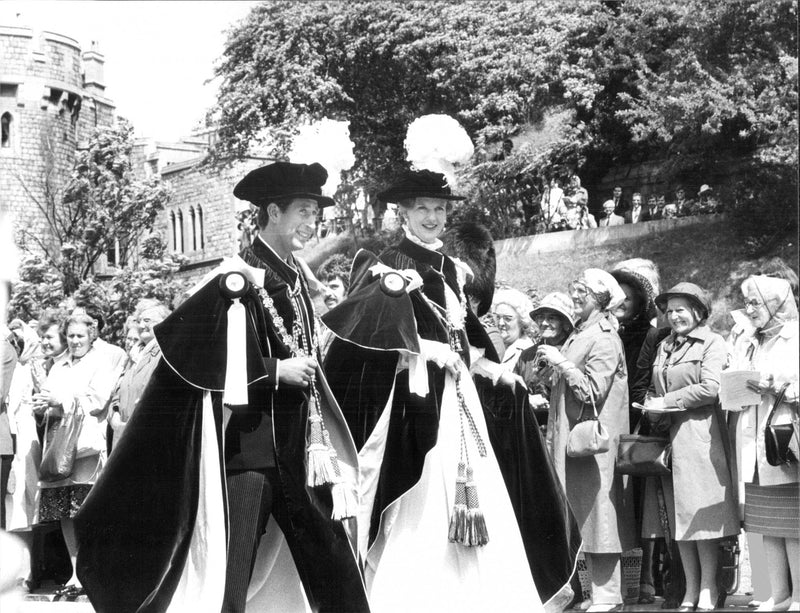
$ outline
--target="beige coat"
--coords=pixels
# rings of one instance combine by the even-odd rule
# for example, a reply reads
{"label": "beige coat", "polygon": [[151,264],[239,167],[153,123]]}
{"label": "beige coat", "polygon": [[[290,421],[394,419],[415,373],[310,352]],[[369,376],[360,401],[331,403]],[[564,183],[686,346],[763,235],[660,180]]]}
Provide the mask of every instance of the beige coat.
{"label": "beige coat", "polygon": [[[584,551],[592,553],[620,553],[632,546],[633,532],[632,510],[623,479],[614,474],[618,436],[629,431],[627,373],[622,343],[614,328],[603,313],[595,313],[585,322],[579,325],[562,347],[561,352],[569,362],[560,368],[560,374],[556,375],[551,394],[547,434],[548,447],[552,454],[558,476],[564,486],[584,542]],[[584,458],[574,458],[566,456],[566,446],[570,429],[577,421],[583,408],[590,414],[593,396],[600,420],[611,438],[611,449],[607,452]]]}
{"label": "beige coat", "polygon": [[704,540],[737,534],[739,530],[735,492],[731,483],[730,468],[723,443],[722,429],[724,425],[721,409],[716,405],[720,376],[727,360],[726,342],[706,325],[700,325],[687,335],[685,342],[674,347],[675,335],[671,334],[659,345],[652,378],[651,391],[664,398],[665,407],[683,409],[679,412],[666,414],[672,445],[672,489],[675,501],[669,505],[671,496],[667,496],[671,530],[676,540]]}
{"label": "beige coat", "polygon": [[[800,354],[798,350],[798,321],[794,320],[783,324],[778,333],[760,343],[750,334],[743,334],[735,341],[731,368],[759,371],[762,377],[772,374],[776,388],[789,382],[783,402],[776,409],[773,424],[791,423],[797,409],[798,395],[798,378],[800,371]],[[800,482],[800,464],[770,466],[766,459],[764,433],[768,417],[776,398],[774,394],[764,394],[760,404],[749,407],[738,415],[736,439],[738,474],[741,481],[750,483],[754,481],[755,469],[757,465],[759,485],[767,486]]]}

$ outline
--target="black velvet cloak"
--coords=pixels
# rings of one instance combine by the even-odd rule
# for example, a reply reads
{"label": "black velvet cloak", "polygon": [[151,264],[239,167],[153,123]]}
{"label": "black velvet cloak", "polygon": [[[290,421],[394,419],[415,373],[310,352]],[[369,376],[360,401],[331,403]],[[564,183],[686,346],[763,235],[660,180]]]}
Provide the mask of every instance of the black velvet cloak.
{"label": "black velvet cloak", "polygon": [[[336,336],[325,359],[324,370],[359,449],[365,444],[386,404],[393,384],[395,389],[385,452],[370,527],[370,544],[376,536],[382,511],[419,481],[426,455],[437,442],[441,394],[444,386],[444,370],[428,362],[429,393],[424,399],[410,392],[408,369],[395,374],[402,351],[420,352],[409,330],[416,330],[420,338],[448,343],[448,333],[440,314],[429,302],[444,307],[444,283],[459,297],[461,293],[453,260],[404,239],[400,244],[377,257],[363,250],[355,256],[349,298],[321,318]],[[475,382],[483,407],[490,439],[514,508],[534,581],[543,602],[558,594],[569,601],[569,585],[580,543],[579,532],[549,458],[524,390],[495,390],[490,381],[477,377]],[[396,270],[415,269],[423,280],[422,289],[393,296],[381,290],[380,278],[367,271],[379,261]],[[494,347],[477,317],[468,309],[463,338],[463,359],[469,364],[468,344],[485,350],[485,357],[498,362]],[[399,331],[383,338],[369,332],[393,326]]]}
{"label": "black velvet cloak", "polygon": [[[227,311],[231,301],[221,295],[217,277],[203,286],[155,329],[163,356],[120,441],[75,519],[79,544],[78,575],[95,609],[101,613],[162,612],[169,606],[186,564],[201,491],[198,479],[201,449],[203,395],[210,392],[218,447],[222,449],[222,391],[225,387]],[[307,395],[295,389],[290,397],[254,408],[271,415],[275,459],[294,534],[288,541],[311,607],[319,611],[369,611],[360,571],[342,522],[331,520],[331,497],[327,488],[307,488],[305,466]],[[268,364],[272,356],[285,357],[286,347],[270,348],[266,342],[269,317],[252,286],[241,299],[246,308],[246,343],[249,404],[270,398]],[[271,294],[282,291],[279,279],[268,275],[266,288]],[[225,458],[219,455],[220,477],[224,482]],[[247,407],[233,407],[232,420]]]}

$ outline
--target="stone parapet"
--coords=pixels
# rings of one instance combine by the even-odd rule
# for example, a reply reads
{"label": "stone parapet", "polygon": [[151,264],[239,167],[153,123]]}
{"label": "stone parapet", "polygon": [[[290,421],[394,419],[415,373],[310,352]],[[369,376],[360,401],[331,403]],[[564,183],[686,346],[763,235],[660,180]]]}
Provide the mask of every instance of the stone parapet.
{"label": "stone parapet", "polygon": [[556,232],[499,240],[494,242],[497,259],[526,255],[564,251],[574,251],[612,244],[634,238],[650,235],[656,236],[665,232],[684,227],[704,224],[724,222],[727,217],[723,214],[703,215],[635,223],[616,226]]}

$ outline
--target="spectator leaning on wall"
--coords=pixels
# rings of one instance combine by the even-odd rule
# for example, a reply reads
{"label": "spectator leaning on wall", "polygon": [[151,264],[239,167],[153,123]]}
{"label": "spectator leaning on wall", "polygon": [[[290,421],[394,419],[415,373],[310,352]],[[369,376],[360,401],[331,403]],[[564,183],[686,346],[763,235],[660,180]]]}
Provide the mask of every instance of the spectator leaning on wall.
{"label": "spectator leaning on wall", "polygon": [[645,220],[641,217],[643,216],[641,193],[635,192],[632,197],[632,205],[630,210],[625,212],[624,219],[624,223],[637,223]]}

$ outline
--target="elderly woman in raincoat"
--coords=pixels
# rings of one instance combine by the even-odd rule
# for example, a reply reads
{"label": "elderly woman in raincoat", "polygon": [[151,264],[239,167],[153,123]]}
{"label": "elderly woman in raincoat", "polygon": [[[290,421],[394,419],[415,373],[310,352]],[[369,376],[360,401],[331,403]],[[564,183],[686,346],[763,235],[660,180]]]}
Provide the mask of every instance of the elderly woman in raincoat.
{"label": "elderly woman in raincoat", "polygon": [[[547,443],[553,455],[556,470],[566,490],[568,499],[580,528],[586,560],[592,583],[592,601],[589,612],[620,610],[623,602],[621,591],[621,554],[630,544],[632,522],[624,519],[624,490],[622,478],[614,474],[618,436],[629,431],[627,372],[623,347],[616,330],[617,324],[612,312],[624,299],[624,294],[616,280],[607,272],[597,269],[587,269],[568,288],[575,310],[575,328],[560,350],[552,346],[542,345],[538,351],[539,359],[547,361],[554,373],[547,430]],[[595,409],[610,439],[610,447],[608,451],[584,457],[570,457],[566,451],[570,431],[581,418],[590,416]]]}

